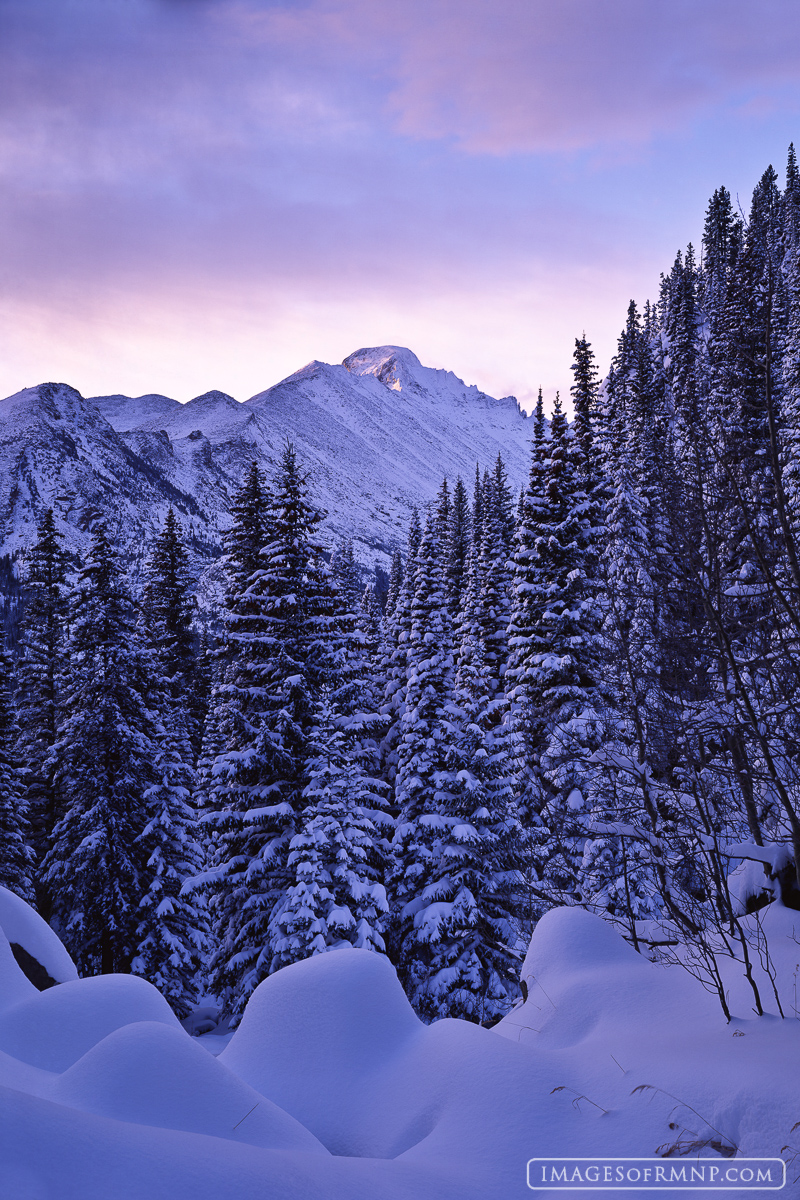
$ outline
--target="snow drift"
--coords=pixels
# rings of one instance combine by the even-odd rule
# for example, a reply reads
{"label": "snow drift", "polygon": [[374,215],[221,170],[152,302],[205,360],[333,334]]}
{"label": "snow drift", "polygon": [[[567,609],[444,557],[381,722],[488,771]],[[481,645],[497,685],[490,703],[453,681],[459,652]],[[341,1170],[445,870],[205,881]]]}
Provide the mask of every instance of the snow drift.
{"label": "snow drift", "polygon": [[[122,976],[72,979],[39,993],[25,977],[0,934],[0,1196],[67,1200],[213,1200],[324,1196],[333,1200],[510,1200],[527,1195],[526,1160],[543,1155],[654,1155],[687,1134],[723,1143],[731,1153],[776,1156],[799,1115],[795,1083],[800,1067],[798,1022],[740,1015],[730,1027],[700,985],[679,967],[658,966],[635,953],[607,923],[577,908],[551,911],[538,925],[523,967],[529,997],[492,1031],[451,1019],[425,1026],[414,1015],[386,958],[347,947],[287,967],[260,984],[227,1047],[217,1058],[184,1030],[159,994],[143,980]],[[22,937],[39,921],[19,900],[0,897],[0,913]],[[796,952],[791,919],[775,912],[773,941],[788,960]],[[51,966],[66,965],[53,943],[38,930]]]}

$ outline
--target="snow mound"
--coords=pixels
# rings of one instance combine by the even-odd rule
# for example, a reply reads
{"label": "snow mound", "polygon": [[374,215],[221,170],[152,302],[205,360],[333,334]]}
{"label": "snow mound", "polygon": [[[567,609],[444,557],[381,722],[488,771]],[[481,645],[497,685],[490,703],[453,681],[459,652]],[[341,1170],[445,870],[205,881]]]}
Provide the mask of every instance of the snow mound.
{"label": "snow mound", "polygon": [[520,976],[527,989],[527,1000],[499,1023],[496,1031],[516,1039],[523,1028],[534,1032],[540,1045],[563,1048],[581,1043],[596,1031],[615,1036],[621,1028],[656,1028],[664,1037],[671,1037],[682,1010],[689,1004],[700,1021],[719,1022],[711,995],[698,990],[696,983],[683,970],[653,963],[630,947],[609,922],[576,906],[551,910],[537,924]]}
{"label": "snow mound", "polygon": [[310,1128],[329,1149],[341,1154],[341,1142],[357,1122],[351,1110],[361,1107],[361,1100],[373,1075],[387,1070],[424,1028],[412,1010],[390,963],[382,956],[362,949],[342,948],[286,967],[261,983],[249,1001],[240,1025],[219,1061]]}
{"label": "snow mound", "polygon": [[262,1147],[325,1154],[324,1148],[303,1126],[242,1081],[182,1031],[158,1022],[140,1022],[118,1029],[103,1039],[55,1081],[52,1098],[68,1106],[127,1122],[211,1135]]}
{"label": "snow mound", "polygon": [[0,926],[9,942],[20,946],[34,958],[56,982],[61,983],[78,979],[77,969],[66,949],[49,925],[22,899],[4,887],[0,886]]}
{"label": "snow mound", "polygon": [[[681,968],[656,965],[633,951],[608,923],[577,908],[552,912],[538,923],[522,972],[529,988],[528,1000],[491,1031],[456,1019],[425,1026],[415,1017],[386,957],[347,947],[283,968],[257,988],[227,1049],[216,1059],[185,1032],[156,990],[136,977],[104,976],[67,982],[39,994],[21,974],[0,929],[0,986],[18,1001],[0,1013],[0,1196],[94,1200],[120,1196],[141,1200],[229,1200],[258,1196],[294,1200],[323,1195],[328,1200],[523,1200],[527,1159],[547,1155],[658,1155],[679,1131],[701,1139],[722,1138],[745,1155],[777,1156],[797,1118],[796,1078],[800,1069],[800,1028],[797,1021],[737,1020],[732,1030],[699,982]],[[783,938],[784,972],[797,964],[797,915],[774,904],[765,915],[776,950]]]}
{"label": "snow mound", "polygon": [[531,980],[551,978],[562,979],[567,977],[614,966],[641,964],[643,960],[605,920],[579,907],[561,907],[546,913],[537,924],[521,972],[521,978],[530,985]]}
{"label": "snow mound", "polygon": [[[427,1027],[416,1018],[386,957],[363,950],[344,948],[286,967],[263,982],[253,994],[239,1028],[219,1060],[309,1128],[334,1156],[399,1160],[434,1171],[447,1160],[450,1182],[461,1196],[473,1194],[475,1171],[513,1176],[529,1142],[543,1088],[531,1087],[537,1068],[529,1049],[513,1047],[489,1031],[461,1021],[444,1020]],[[470,1149],[462,1177],[459,1157],[468,1145]]]}
{"label": "snow mound", "polygon": [[40,993],[22,977],[32,994],[4,1012],[0,1024],[0,1049],[23,1062],[51,1071],[63,1072],[110,1033],[126,1025],[144,1021],[157,1022],[180,1029],[179,1021],[168,1004],[155,987],[139,977],[123,975],[106,975],[70,981]]}
{"label": "snow mound", "polygon": [[635,1013],[647,1008],[651,965],[627,945],[619,934],[603,919],[576,907],[553,909],[537,923],[521,972],[521,980],[527,987],[527,998],[524,1005],[505,1018],[497,1028],[504,1033],[506,1024],[526,1024],[537,1031],[544,1043],[552,1047],[565,1047],[581,1043],[593,1032],[604,1017],[613,1017],[622,1002],[622,992]]}

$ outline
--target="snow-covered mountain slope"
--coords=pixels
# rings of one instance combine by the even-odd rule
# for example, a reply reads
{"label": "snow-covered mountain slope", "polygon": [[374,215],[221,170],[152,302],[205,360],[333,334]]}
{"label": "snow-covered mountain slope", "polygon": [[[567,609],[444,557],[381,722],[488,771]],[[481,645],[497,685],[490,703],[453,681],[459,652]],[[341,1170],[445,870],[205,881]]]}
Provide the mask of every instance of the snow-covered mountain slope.
{"label": "snow-covered mountain slope", "polygon": [[244,406],[255,414],[264,452],[272,457],[287,437],[297,444],[321,502],[328,510],[331,530],[357,537],[366,550],[386,552],[403,540],[411,507],[432,498],[445,474],[452,483],[459,474],[471,485],[477,462],[490,467],[501,452],[515,487],[522,483],[527,469],[529,428],[513,397],[497,400],[467,386],[452,373],[424,368],[409,350],[391,346],[360,350],[335,366],[314,361],[277,385],[249,399]]}
{"label": "snow-covered mountain slope", "polygon": [[499,452],[504,458],[512,486],[519,487],[527,472],[529,427],[514,398],[493,399],[446,371],[427,368],[407,349],[389,346],[358,350],[338,366],[315,362],[241,404],[221,391],[210,391],[183,405],[160,394],[130,398],[119,395],[85,398],[65,384],[42,384],[0,402],[0,514],[3,553],[14,553],[30,544],[40,512],[52,504],[71,550],[85,546],[93,521],[106,517],[116,539],[134,562],[172,504],[189,536],[198,566],[216,556],[227,524],[230,499],[253,458],[269,472],[287,439],[293,442],[308,474],[314,499],[327,510],[326,537],[351,536],[364,563],[381,562],[404,540],[410,509],[433,498],[445,474],[452,483],[459,474],[471,487],[476,465],[491,467]]}
{"label": "snow-covered mountain slope", "polygon": [[[202,514],[193,495],[137,455],[94,406],[68,385],[48,383],[24,390],[0,402],[0,529],[3,553],[15,554],[34,541],[37,521],[45,508],[52,506],[65,537],[67,550],[77,551],[88,543],[92,526],[100,516],[105,519],[114,539],[132,560],[140,555],[143,542],[157,527],[171,504],[181,511],[188,527],[194,523],[202,531]],[[199,547],[201,553],[212,553],[211,547]]]}

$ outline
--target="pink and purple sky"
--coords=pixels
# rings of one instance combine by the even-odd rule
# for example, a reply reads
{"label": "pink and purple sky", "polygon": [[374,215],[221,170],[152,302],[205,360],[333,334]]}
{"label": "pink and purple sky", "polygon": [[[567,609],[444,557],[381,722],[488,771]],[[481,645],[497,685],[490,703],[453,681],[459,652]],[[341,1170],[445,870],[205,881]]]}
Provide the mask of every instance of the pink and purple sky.
{"label": "pink and purple sky", "polygon": [[70,382],[85,394],[160,391],[182,400],[214,387],[243,399],[315,358],[336,362],[362,345],[409,345],[427,365],[447,367],[496,395],[512,393],[528,403],[537,388],[568,390],[573,338],[585,330],[605,370],[630,299],[653,297],[678,248],[699,240],[707,197],[723,182],[747,209],[752,186],[770,161],[783,173],[788,142],[800,142],[800,4],[793,0],[240,0],[0,0],[0,122],[2,189],[0,284],[0,396],[48,379]]}

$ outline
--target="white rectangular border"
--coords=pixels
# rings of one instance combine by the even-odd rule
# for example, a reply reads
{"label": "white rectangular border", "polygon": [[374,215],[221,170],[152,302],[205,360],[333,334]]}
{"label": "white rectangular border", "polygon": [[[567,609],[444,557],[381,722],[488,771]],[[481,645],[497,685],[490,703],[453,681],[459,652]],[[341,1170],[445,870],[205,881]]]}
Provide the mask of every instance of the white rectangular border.
{"label": "white rectangular border", "polygon": [[[651,1166],[671,1164],[675,1165],[680,1160],[646,1157],[614,1157],[598,1155],[590,1157],[548,1156],[532,1158],[526,1163],[526,1180],[528,1188],[535,1191],[614,1191],[633,1190],[646,1192],[657,1191],[698,1191],[761,1192],[782,1190],[786,1183],[786,1163],[780,1158],[742,1158],[737,1161],[743,1165],[754,1163],[772,1163],[781,1165],[783,1170],[783,1182],[779,1185],[755,1186],[735,1184],[715,1184],[689,1183],[685,1186],[654,1184],[575,1185],[571,1186],[559,1183],[530,1184],[531,1165],[535,1163],[629,1163],[646,1163]],[[714,1160],[683,1159],[683,1163],[694,1162],[729,1164],[734,1159]]]}

